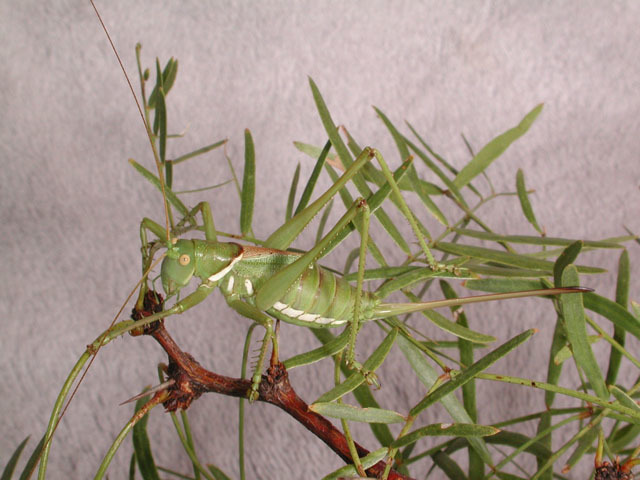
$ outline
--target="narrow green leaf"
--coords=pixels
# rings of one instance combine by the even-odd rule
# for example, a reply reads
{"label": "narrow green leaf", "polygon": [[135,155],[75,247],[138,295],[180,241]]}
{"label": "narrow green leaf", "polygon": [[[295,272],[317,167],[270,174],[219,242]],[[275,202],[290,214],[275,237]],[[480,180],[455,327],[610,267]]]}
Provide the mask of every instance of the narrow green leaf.
{"label": "narrow green leaf", "polygon": [[249,129],[245,129],[244,135],[245,145],[245,160],[243,178],[240,224],[242,234],[247,235],[251,232],[255,192],[255,151],[254,144],[251,133]]}
{"label": "narrow green leaf", "polygon": [[[593,420],[588,423],[576,434],[575,438],[581,435],[577,443],[576,447],[563,467],[563,472],[567,472],[576,465],[581,458],[591,450],[600,430],[600,419]],[[568,451],[568,446],[566,448]]]}
{"label": "narrow green leaf", "polygon": [[[160,160],[164,166],[166,159],[167,124],[167,115],[165,97],[165,93],[162,85],[160,82],[157,86],[157,91],[155,108],[154,127],[154,134],[158,136],[159,144],[159,152]],[[160,66],[158,61],[156,61],[157,74],[159,79],[161,79]],[[171,188],[171,178],[166,178],[167,184]]]}
{"label": "narrow green leaf", "polygon": [[[157,177],[144,167],[131,158],[129,162],[136,170],[159,190],[162,191],[162,188],[160,182]],[[165,191],[167,199],[180,213],[183,217],[187,217],[189,214],[189,210],[179,198],[175,195],[171,189],[165,186]]]}
{"label": "narrow green leaf", "polygon": [[629,446],[633,442],[635,443],[639,437],[640,433],[640,424],[628,424],[615,432],[608,441],[609,446],[611,451],[615,453],[621,453],[623,449]]}
{"label": "narrow green leaf", "polygon": [[327,191],[307,207],[279,228],[269,237],[265,243],[267,247],[283,250],[287,248],[304,228],[331,199],[358,171],[358,170],[372,158],[373,152],[366,149],[362,154]]}
{"label": "narrow green leaf", "polygon": [[[401,289],[409,287],[417,283],[425,281],[432,278],[445,278],[460,279],[467,278],[471,275],[466,272],[460,275],[456,275],[449,272],[435,272],[429,267],[414,267],[408,267],[404,273],[397,269],[395,278],[384,283],[376,292],[380,299],[384,299],[392,293]],[[394,270],[377,269],[377,273],[392,273]]]}
{"label": "narrow green leaf", "polygon": [[[567,344],[558,351],[554,357],[554,364],[559,365],[565,361],[573,356],[573,353],[571,349]],[[588,343],[591,345],[603,338],[599,335],[589,335],[587,338]]]}
{"label": "narrow green leaf", "polygon": [[[477,421],[477,415],[476,394],[475,381],[472,380],[462,386],[463,405],[474,423]],[[474,362],[473,343],[461,338],[458,343],[460,362],[462,366],[470,365]],[[469,326],[464,309],[456,307],[450,309],[457,318],[456,323],[465,328],[469,328]],[[446,299],[458,298],[457,294],[447,281],[440,280],[439,285]],[[473,457],[478,457],[477,452],[470,450],[469,455],[470,469],[470,478],[475,478],[474,470],[484,469],[479,463],[480,458],[475,458],[476,466],[472,468]]]}
{"label": "narrow green leaf", "polygon": [[[362,465],[364,469],[370,468],[382,460],[388,454],[388,449],[385,447],[374,451],[365,456],[360,459]],[[359,477],[358,473],[353,465],[348,465],[338,469],[324,477],[322,480],[335,480],[355,477]]]}
{"label": "narrow green leaf", "polygon": [[[407,125],[419,142],[427,151],[431,155],[447,170],[454,175],[458,174],[459,170],[454,167],[449,163],[440,155],[431,148],[429,144],[420,136],[414,127],[408,122],[406,122]],[[468,188],[480,198],[482,198],[482,196],[478,190],[469,182]],[[457,196],[461,196],[461,195],[457,187],[454,184],[454,188],[448,187],[453,191],[457,191]],[[466,204],[465,201],[461,203]]]}
{"label": "narrow green leaf", "polygon": [[528,480],[524,477],[521,477],[516,475],[504,472],[496,472],[496,476],[501,480]]}
{"label": "narrow green leaf", "polygon": [[[449,224],[443,213],[431,199],[427,193],[422,188],[415,168],[412,164],[409,168],[409,173],[408,177],[410,181],[414,191],[419,197],[425,206],[436,219],[446,226]],[[406,142],[404,138],[388,118],[381,110],[374,106],[374,109],[385,125],[391,134],[395,142],[401,157],[403,161],[410,157],[410,153]]]}
{"label": "narrow green leaf", "polygon": [[[547,246],[560,246],[567,247],[578,240],[568,239],[556,237],[548,237],[520,235],[502,235],[490,232],[459,228],[453,230],[460,235],[491,241]],[[585,247],[598,248],[615,249],[624,248],[624,246],[617,242],[604,240],[602,241],[595,241],[581,240]]]}
{"label": "narrow green leaf", "polygon": [[18,480],[29,480],[32,474],[41,458],[41,453],[43,449],[45,444],[46,435],[47,434],[43,435],[35,449],[34,449],[25,466]]}
{"label": "narrow green leaf", "polygon": [[[365,381],[364,376],[359,372],[354,372],[344,381],[318,398],[314,403],[330,402],[334,401],[352,391]],[[363,365],[365,371],[373,372],[380,366],[386,357],[394,343],[399,329],[393,328],[381,343]]]}
{"label": "narrow green leaf", "polygon": [[294,214],[296,215],[307,206],[312,194],[329,152],[331,148],[331,142],[328,140],[317,158],[317,160],[311,175],[304,189],[297,207]]}
{"label": "narrow green leaf", "polygon": [[508,280],[512,278],[516,281],[519,279],[514,277],[521,277],[525,278],[530,277],[539,278],[548,276],[547,274],[540,270],[524,269],[507,266],[487,265],[480,265],[472,261],[468,262],[465,262],[464,267],[468,270],[470,274],[474,274],[498,277],[507,277]]}
{"label": "narrow green leaf", "polygon": [[482,437],[494,435],[500,431],[500,429],[490,426],[474,424],[451,423],[447,424],[441,423],[436,423],[415,430],[408,434],[401,437],[392,443],[391,447],[399,448],[414,442],[425,436],[444,436],[467,437]]}
{"label": "narrow green leaf", "polygon": [[295,356],[288,359],[283,362],[287,370],[300,366],[311,364],[340,352],[344,348],[348,342],[350,330],[347,328],[341,334],[330,341],[315,349]]}
{"label": "narrow green leaf", "polygon": [[618,272],[616,288],[616,302],[626,309],[629,299],[630,277],[630,265],[628,252],[625,248],[620,256],[618,266]]}
{"label": "narrow green leaf", "polygon": [[[155,68],[156,66],[156,84],[154,88],[150,97],[150,103],[149,101],[150,108],[157,108],[159,100],[163,87],[163,76],[160,67],[159,59],[156,56]],[[159,118],[157,114],[154,119],[153,131],[156,136],[158,134],[159,124]],[[151,107],[151,101],[154,106]]]}
{"label": "narrow green leaf", "polygon": [[208,145],[182,155],[172,160],[172,163],[174,166],[185,161],[190,159],[204,154],[226,144],[228,140],[224,139]]}
{"label": "narrow green leaf", "polygon": [[232,478],[227,475],[219,468],[215,465],[211,464],[208,464],[207,467],[216,480],[232,480],[230,479]]}
{"label": "narrow green leaf", "polygon": [[402,423],[406,421],[405,417],[394,411],[376,408],[361,408],[346,404],[341,404],[330,402],[317,402],[309,406],[309,410],[313,411],[321,415],[352,421],[371,423],[383,423],[387,424],[394,423]]}
{"label": "narrow green leaf", "polygon": [[[133,428],[132,439],[137,462],[142,476],[144,480],[159,480],[160,478],[151,450],[150,442],[147,434],[146,427],[149,419],[148,414],[139,420]],[[142,398],[136,402],[135,410],[136,412],[141,409],[148,399]]]}
{"label": "narrow green leaf", "polygon": [[583,246],[582,241],[578,240],[565,248],[562,253],[557,259],[554,265],[553,271],[554,279],[554,285],[558,286],[562,285],[561,280],[564,271],[567,267],[575,262]]}
{"label": "narrow green leaf", "polygon": [[[603,376],[587,339],[585,316],[582,302],[582,298],[580,294],[560,295],[560,302],[565,323],[568,339],[571,345],[576,363],[584,372],[597,396],[605,400],[609,397],[609,393],[605,384]],[[562,275],[562,285],[569,286],[574,286],[579,284],[579,277],[576,269],[573,265],[569,265],[564,271]]]}
{"label": "narrow green leaf", "polygon": [[165,93],[165,97],[167,95],[173,86],[174,83],[177,76],[178,68],[178,60],[171,57],[168,61],[163,72],[163,89]]}
{"label": "narrow green leaf", "polygon": [[610,385],[609,388],[610,391],[613,395],[620,403],[620,404],[624,406],[632,409],[640,413],[640,407],[636,401],[630,396],[625,392],[618,387],[614,385]]}
{"label": "narrow green leaf", "polygon": [[4,469],[0,480],[11,480],[12,476],[21,454],[27,443],[30,437],[31,436],[27,436],[18,446],[12,454]]}
{"label": "narrow green leaf", "polygon": [[461,325],[451,321],[439,313],[434,310],[426,310],[421,313],[425,316],[435,325],[439,328],[459,338],[464,339],[477,344],[487,344],[492,343],[497,340],[495,337],[477,332]]}
{"label": "narrow green leaf", "polygon": [[132,452],[129,464],[129,472],[128,476],[129,480],[135,480],[136,474],[136,468],[137,464],[135,452],[136,451]]}
{"label": "narrow green leaf", "polygon": [[501,358],[505,356],[511,351],[529,339],[536,331],[531,329],[520,334],[506,342],[477,361],[472,365],[463,370],[452,379],[429,394],[409,411],[411,416],[416,416],[422,411],[445,396],[463,385]]}
{"label": "narrow green leaf", "polygon": [[431,456],[434,462],[450,480],[465,480],[468,479],[456,461],[451,458],[448,454],[441,450],[440,450],[435,453]]}
{"label": "narrow green leaf", "polygon": [[[558,384],[562,370],[562,363],[557,364],[553,361],[560,351],[567,343],[566,331],[564,325],[561,315],[558,313],[555,326],[549,353],[549,360],[547,363],[547,382],[554,385]],[[539,425],[538,432],[551,428],[551,415],[546,411],[542,416]],[[551,407],[555,399],[556,391],[545,391],[545,404],[548,410]],[[550,434],[541,439],[545,444],[551,448],[551,435]]]}
{"label": "narrow green leaf", "polygon": [[[438,379],[438,375],[432,366],[426,359],[421,351],[407,339],[403,336],[400,336],[397,341],[400,348],[417,377],[425,386],[429,391]],[[457,398],[454,393],[449,393],[439,400],[454,421],[460,423],[474,423],[469,414]],[[487,465],[494,465],[491,456],[482,438],[469,438],[469,442],[472,447],[480,456]]]}
{"label": "narrow green leaf", "polygon": [[451,179],[423,152],[414,144],[405,137],[404,138],[405,142],[430,170],[434,172],[440,179],[454,196],[463,206],[467,206],[465,199]]}
{"label": "narrow green leaf", "polygon": [[610,320],[615,325],[626,330],[629,333],[640,339],[640,319],[635,317],[620,305],[610,300],[592,292],[583,294],[584,307]]}
{"label": "narrow green leaf", "polygon": [[543,461],[546,461],[551,456],[552,452],[540,442],[538,441],[531,443],[532,438],[520,433],[510,431],[502,430],[495,435],[485,438],[486,442],[493,445],[501,445],[511,447],[514,449],[522,449],[523,445],[527,445],[523,450]]}
{"label": "narrow green leaf", "polygon": [[522,169],[518,169],[516,176],[516,187],[519,200],[525,217],[534,228],[537,231],[541,234],[543,234],[542,230],[538,224],[530,202],[528,196],[525,184],[524,175]]}
{"label": "narrow green leaf", "polygon": [[[362,384],[352,392],[353,395],[359,404],[365,408],[380,408],[380,406],[373,395],[371,390],[368,385]],[[370,423],[369,426],[378,442],[383,446],[387,447],[390,445],[394,438],[387,424],[379,423]],[[342,373],[348,375],[348,367],[341,365]]]}
{"label": "narrow green leaf", "polygon": [[332,199],[326,207],[323,212],[320,219],[316,233],[315,244],[319,243],[322,238],[324,234],[324,230],[334,203]]}
{"label": "narrow green leaf", "polygon": [[[162,73],[161,81],[157,83],[149,97],[147,104],[152,109],[156,107],[156,104],[158,92],[158,83],[164,91],[166,96],[171,89],[177,76],[178,66],[178,60],[171,57],[168,61]],[[159,64],[157,61],[157,68],[159,68]]]}
{"label": "narrow green leaf", "polygon": [[[353,395],[359,404],[363,407],[379,408],[380,407],[373,395],[368,385],[361,385],[353,391]],[[385,424],[368,424],[377,440],[383,446],[389,446],[394,439],[391,433],[389,427]],[[328,329],[311,329],[312,332],[323,345],[327,345],[333,341],[334,337]],[[349,375],[351,372],[345,364],[340,365],[343,375]],[[346,329],[341,336],[346,334],[348,339],[349,329]]]}
{"label": "narrow green leaf", "polygon": [[459,173],[454,180],[454,184],[459,188],[461,188],[468,184],[471,180],[481,173],[499,156],[516,140],[526,133],[543,108],[543,104],[540,104],[527,114],[517,126],[510,129],[492,140],[479,151],[475,156]]}
{"label": "narrow green leaf", "polygon": [[309,76],[309,84],[311,88],[313,97],[321,120],[331,142],[340,159],[345,167],[347,168],[352,164],[352,159],[348,149],[344,143],[332,118],[325,102],[315,82]]}
{"label": "narrow green leaf", "polygon": [[[626,309],[628,304],[629,299],[630,269],[628,252],[625,248],[620,256],[618,264],[618,271],[616,287],[616,302]],[[609,363],[605,382],[609,385],[615,384],[623,354],[612,346],[610,354]],[[615,325],[613,338],[624,348],[626,334],[625,329]]]}
{"label": "narrow green leaf", "polygon": [[300,171],[301,165],[298,163],[293,176],[289,191],[288,199],[285,214],[285,222],[292,218],[294,202],[300,175]]}
{"label": "narrow green leaf", "polygon": [[[549,261],[533,258],[529,256],[474,246],[457,244],[444,242],[439,242],[432,247],[444,252],[456,255],[469,257],[482,260],[486,262],[495,262],[516,267],[530,269],[536,269],[551,273],[554,263]],[[603,273],[605,270],[596,267],[584,266],[577,266],[579,273]]]}

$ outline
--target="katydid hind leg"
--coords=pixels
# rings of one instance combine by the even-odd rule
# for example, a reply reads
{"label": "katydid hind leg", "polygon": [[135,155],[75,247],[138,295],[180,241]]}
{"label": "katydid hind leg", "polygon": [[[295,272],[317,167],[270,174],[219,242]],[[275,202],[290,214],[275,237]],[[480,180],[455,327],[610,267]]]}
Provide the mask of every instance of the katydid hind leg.
{"label": "katydid hind leg", "polygon": [[366,371],[362,365],[356,361],[356,345],[357,337],[360,327],[362,299],[367,247],[369,236],[370,210],[365,200],[361,200],[360,203],[359,215],[362,219],[362,229],[359,256],[356,293],[353,317],[350,322],[348,327],[350,331],[349,340],[345,361],[347,366],[362,373],[369,385],[375,385],[378,389],[380,386],[376,374],[371,371]]}

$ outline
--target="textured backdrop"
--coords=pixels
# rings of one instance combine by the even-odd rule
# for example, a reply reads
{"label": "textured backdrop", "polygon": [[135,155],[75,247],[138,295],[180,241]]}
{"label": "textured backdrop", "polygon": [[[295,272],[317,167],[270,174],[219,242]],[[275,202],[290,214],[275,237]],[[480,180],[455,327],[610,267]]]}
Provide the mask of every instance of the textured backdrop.
{"label": "textured backdrop", "polygon": [[[361,143],[378,147],[396,165],[394,145],[370,106],[379,106],[397,125],[408,119],[438,152],[460,168],[469,158],[461,132],[476,149],[514,124],[540,101],[546,106],[531,130],[488,170],[498,190],[514,189],[516,169],[524,168],[538,218],[550,235],[595,239],[624,235],[623,224],[639,233],[640,69],[640,2],[308,2],[148,2],[110,1],[98,5],[129,73],[135,79],[134,43],[143,42],[143,63],[151,67],[154,57],[176,56],[180,62],[178,81],[169,97],[170,131],[188,130],[186,139],[172,144],[176,154],[228,137],[227,151],[238,171],[242,170],[243,130],[250,127],[256,144],[258,181],[255,232],[264,238],[283,222],[284,196],[297,161],[302,163],[303,179],[313,165],[292,146],[293,139],[321,145],[326,140],[306,80],[310,75],[320,88],[337,123],[346,125]],[[4,234],[0,283],[1,426],[0,464],[25,435],[41,436],[58,388],[83,348],[106,327],[140,274],[138,223],[144,215],[162,219],[160,196],[127,165],[131,156],[151,168],[152,161],[138,114],[99,23],[87,1],[1,1],[0,6],[0,162],[0,210]],[[50,464],[51,478],[88,478],[132,409],[116,405],[156,379],[155,364],[165,359],[152,340],[125,337],[102,351],[59,429]],[[247,409],[247,464],[250,478],[277,478],[277,472],[289,471],[287,478],[314,478],[342,464],[339,459],[296,423],[269,405],[254,405]],[[168,321],[171,333],[207,367],[235,376],[248,321],[232,314],[218,295],[190,315]],[[494,368],[543,380],[545,373],[530,359],[545,358],[554,320],[549,303],[533,300],[470,308],[477,328],[505,339],[533,325],[542,330],[528,345]],[[208,395],[190,410],[202,456],[236,476],[236,400]],[[488,424],[510,408],[513,415],[544,408],[541,393],[480,384],[479,402],[496,408],[479,419]],[[181,177],[188,188],[224,182],[230,178],[221,150],[196,161]],[[157,410],[150,421],[158,457],[185,470],[189,467],[165,416]],[[420,385],[394,380],[394,369],[382,371],[382,401],[405,410],[425,393]],[[236,192],[230,185],[209,194],[219,229],[236,232],[239,212]],[[523,221],[508,222],[519,210],[507,201],[480,211],[497,232],[532,232]],[[293,381],[309,402],[329,387],[327,373],[292,372]],[[283,330],[284,357],[314,346],[314,341],[304,329],[286,326]],[[606,296],[613,295],[612,275],[585,281]],[[110,478],[124,478],[128,459],[123,449],[112,468]],[[584,259],[614,267],[618,253]],[[449,421],[443,410],[434,409],[424,421]],[[365,427],[355,430],[365,445],[374,446]],[[638,245],[630,245],[631,258],[638,266]],[[574,478],[583,478],[591,463],[586,462]],[[638,282],[632,282],[632,298],[638,299]],[[371,346],[377,338],[375,329],[370,329]]]}

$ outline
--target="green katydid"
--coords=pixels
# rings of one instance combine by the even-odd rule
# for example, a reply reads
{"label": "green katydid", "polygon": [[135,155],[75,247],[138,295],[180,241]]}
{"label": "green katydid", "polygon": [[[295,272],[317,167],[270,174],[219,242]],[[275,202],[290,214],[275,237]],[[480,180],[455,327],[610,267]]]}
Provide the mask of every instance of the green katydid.
{"label": "green katydid", "polygon": [[[140,109],[158,169],[158,185],[163,193],[166,222],[165,228],[146,218],[141,225],[145,268],[152,264],[152,255],[145,235],[149,230],[162,241],[167,249],[161,270],[162,284],[169,297],[177,296],[194,275],[201,280],[196,290],[162,312],[145,318],[125,328],[114,329],[113,334],[121,334],[138,326],[185,311],[204,301],[217,286],[231,307],[246,317],[266,327],[265,338],[255,370],[249,399],[256,398],[266,351],[270,342],[277,349],[277,340],[272,329],[273,319],[314,328],[348,326],[351,332],[346,361],[362,371],[355,361],[355,339],[361,322],[435,308],[510,298],[586,291],[580,287],[570,287],[487,295],[419,303],[386,303],[373,292],[363,291],[364,261],[368,240],[368,223],[370,211],[376,208],[372,199],[355,201],[332,230],[307,253],[301,254],[286,251],[289,246],[312,219],[350,179],[357,175],[372,158],[376,158],[387,182],[387,196],[392,195],[414,230],[429,268],[435,271],[445,270],[450,267],[436,262],[401,195],[397,184],[379,152],[366,147],[337,182],[318,199],[272,234],[262,247],[242,245],[232,242],[218,242],[208,203],[199,204],[195,209],[183,213],[183,221],[191,221],[197,211],[202,215],[203,224],[190,226],[204,230],[206,240],[179,238],[188,229],[172,228],[168,204],[178,201],[164,181],[161,161],[156,150],[156,137]],[[361,234],[360,259],[356,286],[318,265],[317,261],[335,246],[336,240],[351,222],[358,223]],[[104,344],[112,339],[110,329],[78,361],[78,370]],[[54,410],[45,448],[45,464],[52,432],[58,423],[58,410]],[[363,371],[372,382],[376,376]],[[375,200],[379,203],[384,199],[384,195]],[[72,371],[71,380],[78,374]],[[67,394],[63,388],[61,399]]]}
{"label": "green katydid", "polygon": [[[187,311],[202,302],[217,286],[233,310],[265,327],[266,332],[254,374],[250,399],[256,398],[263,365],[269,342],[277,352],[277,341],[273,333],[273,318],[289,323],[315,328],[346,326],[352,330],[345,361],[357,369],[362,368],[355,360],[355,342],[360,322],[430,309],[464,304],[530,296],[543,296],[586,291],[579,287],[568,287],[476,296],[417,303],[385,303],[373,292],[363,291],[364,268],[368,237],[370,207],[365,199],[357,199],[331,231],[310,250],[303,254],[285,251],[313,218],[347,182],[354,178],[372,158],[376,159],[387,182],[385,195],[376,199],[376,207],[390,194],[413,229],[429,269],[436,271],[456,271],[453,266],[437,263],[401,194],[397,183],[380,153],[372,148],[365,148],[339,179],[319,198],[283,225],[266,240],[264,248],[217,241],[210,206],[205,201],[189,212],[182,208],[183,220],[192,222],[196,212],[201,213],[206,240],[178,238],[172,235],[169,203],[178,202],[162,175],[164,141],[158,129],[166,128],[166,119],[157,117],[152,131],[144,114],[140,109],[158,171],[157,183],[164,196],[166,229],[149,219],[144,219],[141,225],[141,236],[143,240],[143,265],[150,265],[152,258],[145,233],[149,230],[165,243],[167,249],[161,268],[162,284],[168,298],[175,296],[177,300],[174,305],[161,312],[144,318],[135,324],[141,325]],[[351,222],[359,222],[361,239],[357,286],[353,285],[315,263],[335,245],[335,240]],[[158,64],[158,84],[154,92],[156,103],[164,106],[163,75]],[[179,300],[179,293],[195,275],[201,281],[196,290]],[[375,381],[375,375],[363,371],[370,381]],[[160,156],[155,144],[157,138],[160,142]]]}

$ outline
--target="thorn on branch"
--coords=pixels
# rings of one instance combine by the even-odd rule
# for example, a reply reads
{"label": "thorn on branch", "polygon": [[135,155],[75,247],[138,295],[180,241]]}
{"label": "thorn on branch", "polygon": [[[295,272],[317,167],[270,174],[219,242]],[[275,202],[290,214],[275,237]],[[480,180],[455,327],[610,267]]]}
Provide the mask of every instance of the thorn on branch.
{"label": "thorn on branch", "polygon": [[[137,305],[132,309],[131,318],[136,321],[162,311],[164,307],[164,299],[162,295],[152,290],[147,290],[143,299],[143,306],[141,310]],[[151,335],[158,327],[164,323],[164,319],[161,319],[131,331],[130,335],[134,336],[145,335]]]}

